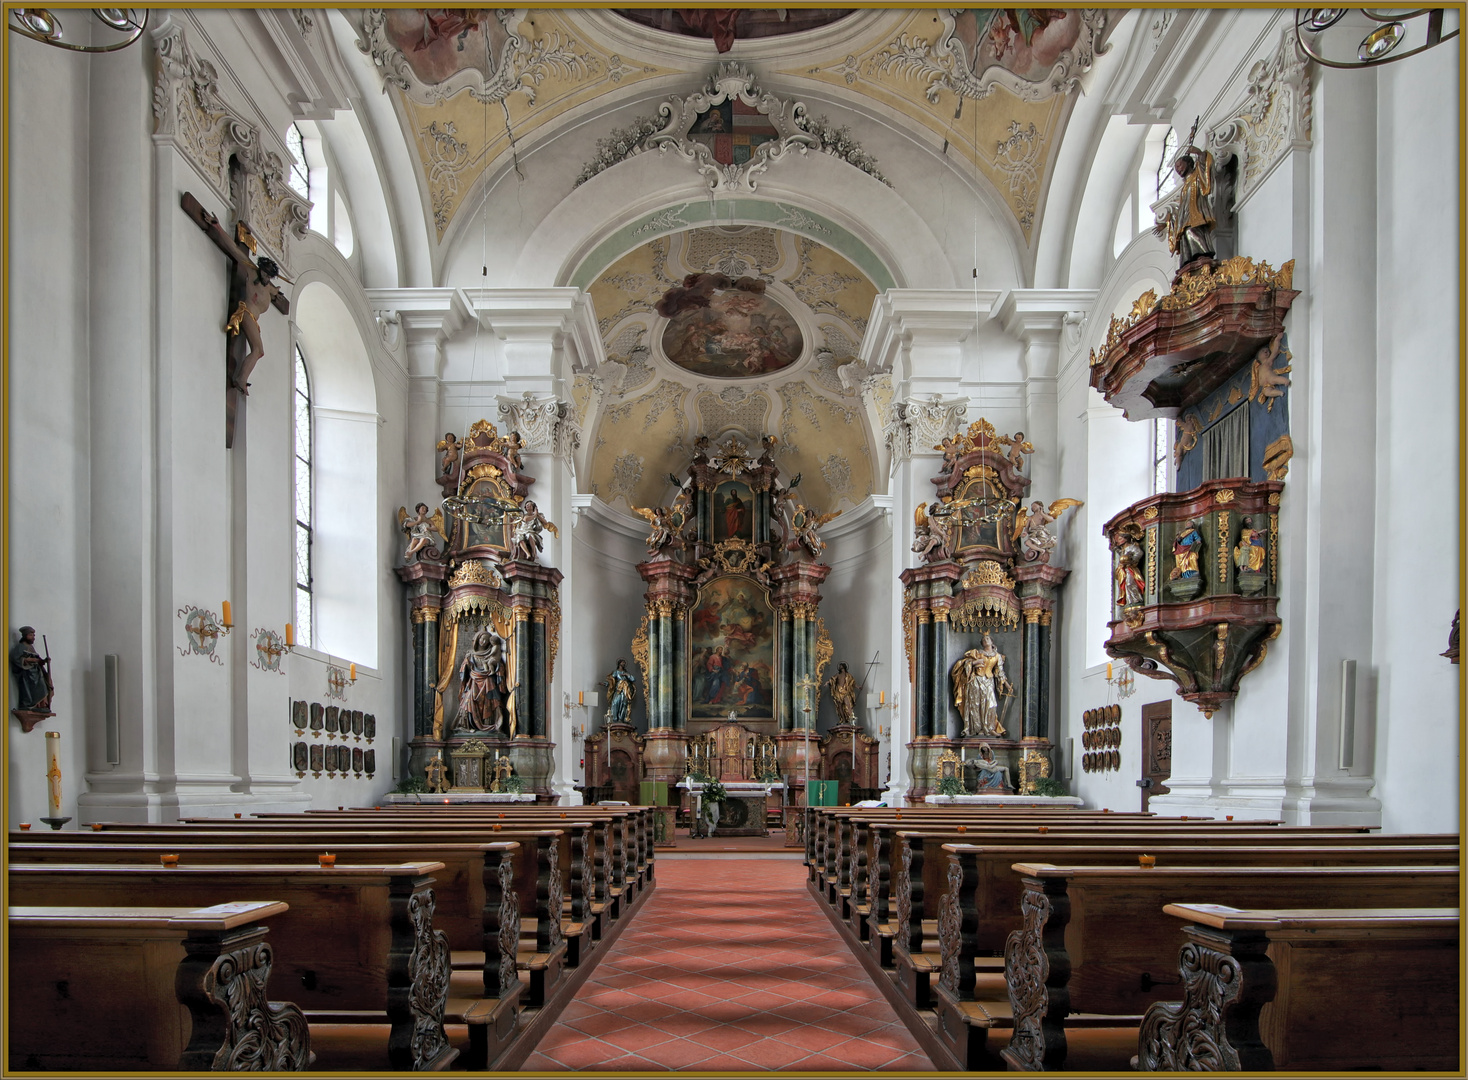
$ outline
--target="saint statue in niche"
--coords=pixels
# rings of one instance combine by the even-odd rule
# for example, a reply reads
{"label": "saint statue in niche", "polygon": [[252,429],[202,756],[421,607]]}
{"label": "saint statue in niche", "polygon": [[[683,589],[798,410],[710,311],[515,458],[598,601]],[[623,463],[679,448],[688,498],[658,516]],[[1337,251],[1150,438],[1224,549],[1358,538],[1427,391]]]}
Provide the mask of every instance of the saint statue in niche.
{"label": "saint statue in niche", "polygon": [[460,669],[461,693],[455,724],[457,730],[489,731],[502,729],[506,721],[505,645],[503,639],[489,629],[483,629],[475,636],[472,649],[465,656]]}
{"label": "saint statue in niche", "polygon": [[630,706],[635,697],[635,677],[627,670],[625,659],[619,659],[615,670],[608,675],[605,681],[608,694],[608,707],[606,717],[608,722],[626,724],[631,722]]}
{"label": "saint statue in niche", "polygon": [[963,720],[962,735],[967,736],[1004,737],[1005,731],[1000,721],[998,698],[1000,694],[1012,696],[1015,690],[1005,674],[1004,657],[993,643],[990,635],[985,633],[980,648],[967,650],[953,666],[950,673],[955,705]]}
{"label": "saint statue in niche", "polygon": [[825,681],[841,723],[846,724],[854,724],[856,719],[856,699],[858,687],[845,662],[840,662],[836,675]]}
{"label": "saint statue in niche", "polygon": [[1173,545],[1174,566],[1169,575],[1169,580],[1190,579],[1199,577],[1199,555],[1204,541],[1196,522],[1189,522],[1185,529],[1178,532],[1174,538]]}

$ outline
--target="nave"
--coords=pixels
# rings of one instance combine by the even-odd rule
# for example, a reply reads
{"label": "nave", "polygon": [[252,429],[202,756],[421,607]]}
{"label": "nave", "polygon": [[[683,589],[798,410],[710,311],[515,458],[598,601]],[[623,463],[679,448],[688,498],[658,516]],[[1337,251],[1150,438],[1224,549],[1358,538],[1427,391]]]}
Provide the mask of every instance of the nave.
{"label": "nave", "polygon": [[626,934],[613,947],[522,1067],[530,1071],[734,1071],[791,1070],[847,1073],[865,1070],[931,1071],[934,1067],[804,888],[806,876],[798,856],[746,851],[725,858],[665,856],[659,860],[657,889]]}
{"label": "nave", "polygon": [[11,1070],[305,1069],[373,1074],[419,1071],[927,1071],[1447,1071],[1460,1064],[1459,837],[1455,834],[1380,834],[1371,829],[1012,806],[801,808],[804,853],[775,847],[776,838],[673,838],[658,859],[654,807],[471,808],[435,804],[153,824],[103,823],[81,833],[10,833],[10,992],[32,989],[26,1027],[10,1026]]}

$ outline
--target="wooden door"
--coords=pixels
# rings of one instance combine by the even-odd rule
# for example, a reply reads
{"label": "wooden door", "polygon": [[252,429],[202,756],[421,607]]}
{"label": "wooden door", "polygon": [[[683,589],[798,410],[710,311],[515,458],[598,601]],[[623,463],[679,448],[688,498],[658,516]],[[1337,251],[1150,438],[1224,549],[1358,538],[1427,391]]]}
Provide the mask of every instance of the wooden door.
{"label": "wooden door", "polygon": [[1171,710],[1172,706],[1171,700],[1147,704],[1142,706],[1142,721],[1144,744],[1143,775],[1140,785],[1142,789],[1142,811],[1147,811],[1150,797],[1168,793],[1166,782],[1170,777],[1172,744]]}

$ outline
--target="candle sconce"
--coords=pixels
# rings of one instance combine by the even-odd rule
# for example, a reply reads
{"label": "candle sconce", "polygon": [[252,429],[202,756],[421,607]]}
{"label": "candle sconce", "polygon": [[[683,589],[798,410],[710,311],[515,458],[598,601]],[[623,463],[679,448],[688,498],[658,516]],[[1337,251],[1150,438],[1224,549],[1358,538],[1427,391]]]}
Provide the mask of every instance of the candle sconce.
{"label": "candle sconce", "polygon": [[349,681],[347,670],[329,662],[327,669],[327,697],[345,701],[345,691]]}
{"label": "candle sconce", "polygon": [[229,634],[233,626],[229,618],[229,604],[225,601],[225,613],[222,618],[211,611],[190,605],[179,609],[175,615],[183,620],[188,643],[187,647],[178,647],[182,656],[201,655],[216,663],[223,664],[223,660],[216,652],[217,640]]}
{"label": "candle sconce", "polygon": [[1107,663],[1107,683],[1121,700],[1131,696],[1135,691],[1135,678],[1134,674],[1129,666],[1122,665],[1119,671],[1113,675],[1113,664]]}
{"label": "candle sconce", "polygon": [[258,627],[254,632],[254,639],[257,659],[250,662],[251,666],[259,670],[282,674],[281,657],[290,650],[281,636],[270,630]]}

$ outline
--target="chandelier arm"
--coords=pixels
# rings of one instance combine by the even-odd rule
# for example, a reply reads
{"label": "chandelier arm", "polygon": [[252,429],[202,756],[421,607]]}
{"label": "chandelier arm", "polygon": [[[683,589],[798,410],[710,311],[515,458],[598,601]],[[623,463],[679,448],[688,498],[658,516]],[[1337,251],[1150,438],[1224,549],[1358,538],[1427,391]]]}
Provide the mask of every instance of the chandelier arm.
{"label": "chandelier arm", "polygon": [[[148,15],[145,9],[141,22],[134,24],[135,29],[126,40],[105,46],[76,45],[59,40],[60,24],[56,23],[56,33],[50,36],[13,22],[7,23],[9,30],[36,41],[69,51],[91,54],[101,54],[119,51],[135,43],[142,35],[146,28]],[[105,25],[113,25],[103,19]],[[12,18],[16,14],[12,11]]]}

